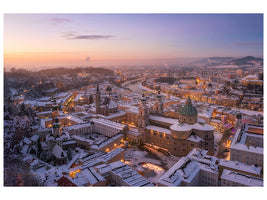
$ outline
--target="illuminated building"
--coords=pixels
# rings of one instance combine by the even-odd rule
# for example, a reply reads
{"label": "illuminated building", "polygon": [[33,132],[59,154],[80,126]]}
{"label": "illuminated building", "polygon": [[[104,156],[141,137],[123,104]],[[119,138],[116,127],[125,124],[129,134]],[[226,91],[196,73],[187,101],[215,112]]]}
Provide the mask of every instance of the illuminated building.
{"label": "illuminated building", "polygon": [[[250,166],[236,161],[236,162],[216,158],[216,157],[207,155],[207,151],[196,148],[190,152],[187,156],[183,157],[176,163],[162,176],[161,176],[157,182],[157,186],[228,186],[263,186],[263,180],[261,177],[261,171],[259,167]],[[237,176],[235,180],[234,174]]]}
{"label": "illuminated building", "polygon": [[244,129],[240,129],[240,128],[236,131],[235,135],[230,147],[230,160],[234,161],[238,161],[250,165],[254,165],[258,167],[262,167],[262,171],[263,169],[263,128],[259,127],[251,126],[246,125]]}

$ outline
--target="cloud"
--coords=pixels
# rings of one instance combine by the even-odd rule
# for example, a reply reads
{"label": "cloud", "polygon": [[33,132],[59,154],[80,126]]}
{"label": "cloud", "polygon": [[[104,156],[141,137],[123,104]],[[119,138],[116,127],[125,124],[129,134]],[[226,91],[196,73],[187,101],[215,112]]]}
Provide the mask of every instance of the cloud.
{"label": "cloud", "polygon": [[63,32],[61,33],[61,37],[67,38],[72,37],[74,37],[76,32],[72,31],[68,31],[70,32]]}
{"label": "cloud", "polygon": [[115,36],[109,35],[80,35],[68,34],[70,35],[66,36],[65,35],[66,39],[70,39],[74,40],[78,39],[79,40],[89,40],[104,39],[108,39],[113,37]]}
{"label": "cloud", "polygon": [[51,18],[51,21],[55,24],[69,23],[71,22],[69,19],[65,18],[53,17],[55,18]]}

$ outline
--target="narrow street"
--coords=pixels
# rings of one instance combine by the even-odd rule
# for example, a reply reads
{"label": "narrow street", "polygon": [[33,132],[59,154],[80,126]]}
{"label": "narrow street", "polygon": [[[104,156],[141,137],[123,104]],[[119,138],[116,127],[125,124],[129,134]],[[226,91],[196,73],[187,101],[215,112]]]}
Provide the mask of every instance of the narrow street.
{"label": "narrow street", "polygon": [[231,135],[231,131],[230,130],[226,130],[224,133],[222,138],[218,146],[219,146],[217,157],[220,158],[224,158],[226,157],[224,153],[225,153],[224,150],[226,149],[226,145],[227,141]]}

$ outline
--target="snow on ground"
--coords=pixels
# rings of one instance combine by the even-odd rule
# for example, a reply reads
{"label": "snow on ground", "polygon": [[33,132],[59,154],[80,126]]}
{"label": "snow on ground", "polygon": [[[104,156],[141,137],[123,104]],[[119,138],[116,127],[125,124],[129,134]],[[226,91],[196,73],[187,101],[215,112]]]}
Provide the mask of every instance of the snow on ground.
{"label": "snow on ground", "polygon": [[181,158],[178,157],[165,155],[164,153],[160,152],[152,147],[145,146],[145,148],[139,148],[134,146],[125,150],[125,163],[127,164],[135,170],[137,171],[140,167],[140,166],[143,167],[144,171],[145,171],[144,176],[146,178],[150,181],[154,183],[169,169]]}
{"label": "snow on ground", "polygon": [[148,177],[148,180],[152,182],[152,183],[156,183],[159,178],[167,171],[165,170],[157,165],[156,165],[149,163],[145,163],[141,166],[145,169],[153,170],[156,174],[157,175]]}

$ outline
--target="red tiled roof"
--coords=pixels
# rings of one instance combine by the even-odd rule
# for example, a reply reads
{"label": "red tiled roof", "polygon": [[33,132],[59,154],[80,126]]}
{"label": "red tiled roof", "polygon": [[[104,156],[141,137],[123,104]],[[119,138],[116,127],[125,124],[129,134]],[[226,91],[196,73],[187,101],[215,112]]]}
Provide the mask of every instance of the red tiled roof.
{"label": "red tiled roof", "polygon": [[56,181],[59,187],[60,186],[78,186],[71,181],[71,180],[64,176],[61,177],[61,178]]}

